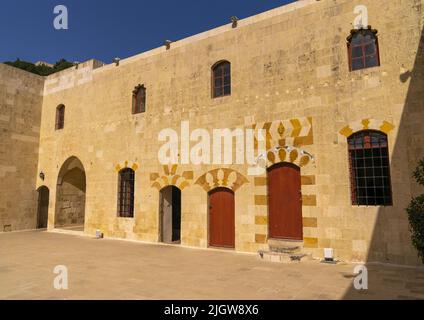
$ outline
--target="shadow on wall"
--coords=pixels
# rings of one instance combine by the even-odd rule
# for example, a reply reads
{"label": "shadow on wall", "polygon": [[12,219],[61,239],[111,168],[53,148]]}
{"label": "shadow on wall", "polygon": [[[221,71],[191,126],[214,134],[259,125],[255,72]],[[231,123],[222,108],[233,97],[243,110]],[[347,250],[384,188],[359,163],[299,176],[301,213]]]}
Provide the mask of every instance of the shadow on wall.
{"label": "shadow on wall", "polygon": [[[422,30],[413,70],[405,70],[398,79],[403,83],[410,82],[401,119],[397,139],[391,157],[391,166],[393,201],[393,206],[380,208],[377,217],[366,262],[366,266],[368,270],[368,290],[358,291],[353,286],[345,293],[345,299],[361,298],[370,293],[378,295],[378,291],[391,292],[395,294],[399,286],[410,286],[413,291],[416,269],[382,267],[371,263],[376,261],[385,262],[393,264],[422,265],[411,242],[408,218],[406,209],[412,197],[424,192],[411,176],[418,163],[418,159],[424,157],[424,35]],[[399,278],[407,280],[399,284]],[[403,170],[406,162],[408,172]],[[399,182],[401,176],[401,183],[393,183],[394,181]]]}

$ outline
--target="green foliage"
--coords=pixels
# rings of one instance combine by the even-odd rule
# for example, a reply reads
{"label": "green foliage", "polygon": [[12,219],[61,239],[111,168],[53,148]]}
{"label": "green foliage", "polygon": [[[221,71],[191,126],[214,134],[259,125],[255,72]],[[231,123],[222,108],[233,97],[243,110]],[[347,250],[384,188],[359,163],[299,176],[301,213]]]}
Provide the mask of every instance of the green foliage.
{"label": "green foliage", "polygon": [[[412,242],[424,264],[424,194],[412,199],[410,204],[407,209],[408,216],[410,225]],[[424,158],[419,163],[413,175],[419,184],[424,186]]]}
{"label": "green foliage", "polygon": [[424,195],[420,195],[412,200],[408,208],[407,209],[411,231],[411,236],[412,242],[414,246],[418,251],[419,255],[424,263]]}
{"label": "green foliage", "polygon": [[40,65],[36,66],[36,65],[30,62],[23,61],[18,58],[16,61],[12,62],[8,61],[3,63],[29,72],[43,76],[46,76],[55,73],[73,66],[73,63],[69,62],[64,59],[59,60],[61,61],[56,62],[54,66],[52,67],[45,65]]}
{"label": "green foliage", "polygon": [[418,166],[414,172],[413,176],[419,184],[424,186],[424,159],[422,159],[421,161],[420,159]]}
{"label": "green foliage", "polygon": [[66,59],[61,59],[60,61],[56,62],[54,66],[53,67],[54,72],[53,73],[64,70],[65,69],[72,67],[74,64],[65,60]]}

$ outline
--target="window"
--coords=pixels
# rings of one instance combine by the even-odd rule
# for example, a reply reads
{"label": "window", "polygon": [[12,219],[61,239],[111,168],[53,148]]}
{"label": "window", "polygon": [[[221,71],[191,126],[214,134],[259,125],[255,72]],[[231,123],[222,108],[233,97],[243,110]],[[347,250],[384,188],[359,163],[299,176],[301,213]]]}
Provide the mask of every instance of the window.
{"label": "window", "polygon": [[216,63],[212,69],[212,96],[213,98],[231,95],[231,64],[227,61]]}
{"label": "window", "polygon": [[359,205],[374,206],[383,205],[392,205],[392,197],[388,148],[387,136],[383,133],[378,131],[362,131],[352,135],[348,138],[349,160],[350,167],[351,189],[352,205]]}
{"label": "window", "polygon": [[348,43],[349,63],[350,71],[353,71],[373,67],[380,65],[379,53],[378,40],[376,35],[378,30],[366,29],[361,29],[359,30],[353,30],[350,35],[347,39]]}
{"label": "window", "polygon": [[127,168],[119,171],[118,186],[118,217],[125,217],[132,218],[134,215],[134,183],[135,173],[131,168]]}
{"label": "window", "polygon": [[56,108],[56,117],[55,126],[55,130],[60,130],[64,128],[64,122],[65,110],[65,106],[62,104]]}
{"label": "window", "polygon": [[133,94],[133,104],[132,113],[135,114],[141,113],[145,112],[146,102],[146,89],[143,85],[139,85],[134,89]]}

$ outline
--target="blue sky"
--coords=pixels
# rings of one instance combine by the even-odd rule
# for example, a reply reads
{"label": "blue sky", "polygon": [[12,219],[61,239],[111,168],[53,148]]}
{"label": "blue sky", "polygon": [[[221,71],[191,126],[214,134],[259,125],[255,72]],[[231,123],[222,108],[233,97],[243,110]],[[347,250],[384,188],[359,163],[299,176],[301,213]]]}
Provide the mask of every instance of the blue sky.
{"label": "blue sky", "polygon": [[[230,16],[234,15],[243,18],[292,2],[294,0],[182,0],[178,1],[172,0],[118,0],[114,1],[80,0],[2,0],[0,8],[0,36],[3,44],[0,48],[0,62],[11,60],[20,59],[34,62],[40,60],[55,62],[61,58],[71,61],[84,61],[94,57],[108,63],[115,57],[125,58],[161,45],[165,39],[177,40],[228,23]],[[65,5],[69,12],[69,29],[57,31],[53,26],[54,15],[53,10],[56,5]]]}

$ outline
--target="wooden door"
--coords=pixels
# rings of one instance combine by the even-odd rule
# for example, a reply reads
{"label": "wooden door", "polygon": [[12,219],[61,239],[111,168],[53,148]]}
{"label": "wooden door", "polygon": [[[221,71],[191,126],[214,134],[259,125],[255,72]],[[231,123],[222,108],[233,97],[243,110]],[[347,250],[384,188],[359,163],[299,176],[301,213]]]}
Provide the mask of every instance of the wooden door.
{"label": "wooden door", "polygon": [[268,199],[269,221],[269,238],[295,240],[303,240],[302,206],[301,181],[300,168],[295,165],[288,163],[279,163],[268,169]]}
{"label": "wooden door", "polygon": [[232,190],[225,188],[219,188],[212,190],[209,194],[209,246],[232,248],[235,248],[235,202],[234,193]]}

